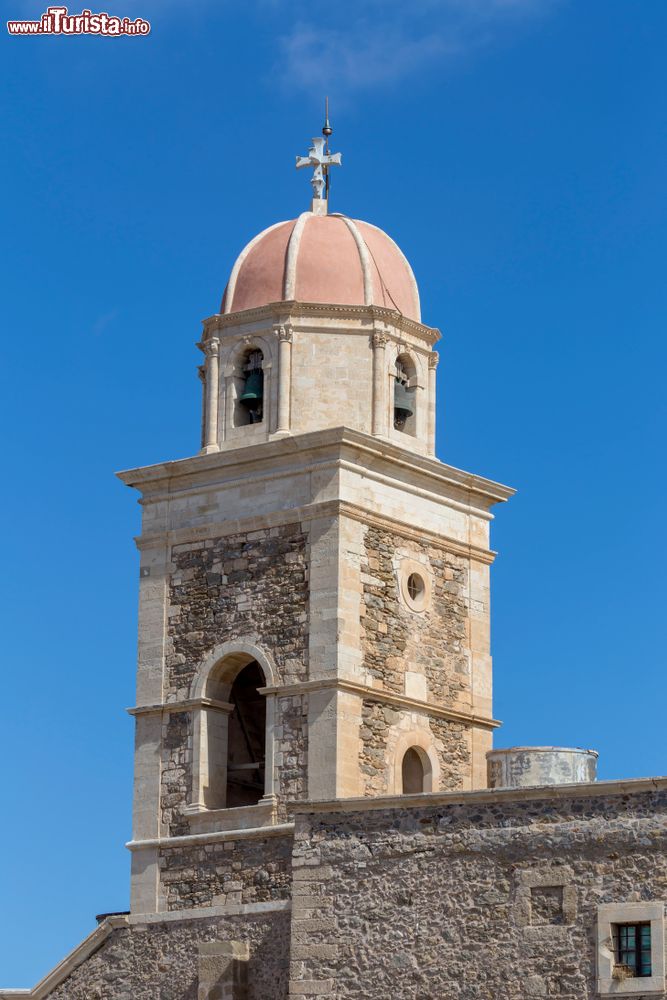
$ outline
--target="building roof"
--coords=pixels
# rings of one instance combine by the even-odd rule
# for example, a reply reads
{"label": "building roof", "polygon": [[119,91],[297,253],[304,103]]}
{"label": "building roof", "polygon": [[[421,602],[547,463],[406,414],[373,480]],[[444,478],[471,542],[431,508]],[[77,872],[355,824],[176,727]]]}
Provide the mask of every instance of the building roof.
{"label": "building roof", "polygon": [[375,305],[393,309],[410,319],[421,322],[418,288],[412,269],[400,249],[388,235],[373,225],[338,214],[327,215],[309,211],[290,221],[278,223],[263,231],[246,246],[235,262],[222,300],[221,314],[236,312],[282,301],[293,301],[347,305]]}

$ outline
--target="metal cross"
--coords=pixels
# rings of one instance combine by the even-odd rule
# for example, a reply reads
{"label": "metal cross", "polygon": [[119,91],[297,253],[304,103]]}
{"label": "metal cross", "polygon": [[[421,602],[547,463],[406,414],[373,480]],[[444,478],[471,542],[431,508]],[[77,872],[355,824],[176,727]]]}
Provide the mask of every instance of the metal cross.
{"label": "metal cross", "polygon": [[315,199],[324,199],[324,192],[326,184],[326,174],[330,166],[341,165],[341,153],[329,154],[325,149],[325,139],[321,137],[313,137],[308,156],[296,156],[296,168],[311,167],[315,168],[311,182]]}

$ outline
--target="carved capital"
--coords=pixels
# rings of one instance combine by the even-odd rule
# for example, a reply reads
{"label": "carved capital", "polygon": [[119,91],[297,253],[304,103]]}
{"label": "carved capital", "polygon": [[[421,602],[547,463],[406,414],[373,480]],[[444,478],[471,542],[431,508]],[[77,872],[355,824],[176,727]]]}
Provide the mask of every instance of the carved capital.
{"label": "carved capital", "polygon": [[292,343],[293,339],[293,327],[289,324],[277,324],[274,326],[274,330],[280,342],[285,342]]}
{"label": "carved capital", "polygon": [[372,334],[372,345],[374,349],[384,348],[388,342],[389,338],[386,334],[382,332],[377,331]]}
{"label": "carved capital", "polygon": [[428,361],[429,369],[434,370],[437,368],[439,361],[439,356],[438,352],[429,352]]}
{"label": "carved capital", "polygon": [[204,343],[204,350],[208,359],[209,358],[218,357],[220,345],[220,342],[218,338],[212,337]]}

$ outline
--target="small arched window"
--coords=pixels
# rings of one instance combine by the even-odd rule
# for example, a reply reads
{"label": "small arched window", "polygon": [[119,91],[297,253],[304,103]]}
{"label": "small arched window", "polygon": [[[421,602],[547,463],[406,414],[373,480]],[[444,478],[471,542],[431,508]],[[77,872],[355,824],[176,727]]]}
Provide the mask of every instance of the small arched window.
{"label": "small arched window", "polygon": [[416,432],[416,368],[409,355],[403,354],[397,357],[395,364],[393,408],[393,425],[396,430],[414,436]]}
{"label": "small arched window", "polygon": [[257,348],[250,348],[244,352],[238,364],[235,379],[237,392],[235,410],[235,426],[240,426],[259,423],[263,421],[264,401],[264,377],[263,364],[264,360],[262,351]]}
{"label": "small arched window", "polygon": [[416,748],[412,747],[405,752],[402,762],[402,794],[417,794],[422,793],[426,790],[425,783],[426,774],[420,751]]}

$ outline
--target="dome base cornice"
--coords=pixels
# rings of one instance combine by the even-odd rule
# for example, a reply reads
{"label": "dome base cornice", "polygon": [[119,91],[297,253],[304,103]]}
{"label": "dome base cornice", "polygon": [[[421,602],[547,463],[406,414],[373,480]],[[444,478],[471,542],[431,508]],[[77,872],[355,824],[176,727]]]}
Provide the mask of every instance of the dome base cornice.
{"label": "dome base cornice", "polygon": [[410,319],[395,310],[380,306],[311,303],[292,300],[275,302],[259,307],[226,314],[218,313],[203,320],[204,333],[202,338],[204,342],[217,334],[235,328],[263,326],[269,323],[285,324],[296,319],[317,319],[344,321],[356,321],[361,325],[365,324],[374,329],[379,325],[386,325],[388,337],[395,333],[409,333],[433,346],[442,338],[439,330]]}

